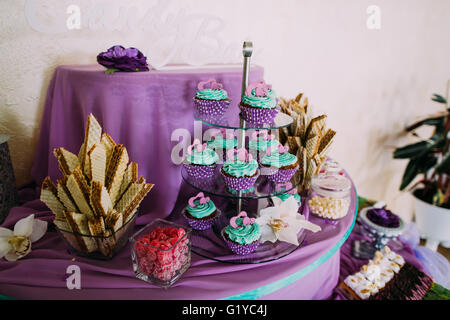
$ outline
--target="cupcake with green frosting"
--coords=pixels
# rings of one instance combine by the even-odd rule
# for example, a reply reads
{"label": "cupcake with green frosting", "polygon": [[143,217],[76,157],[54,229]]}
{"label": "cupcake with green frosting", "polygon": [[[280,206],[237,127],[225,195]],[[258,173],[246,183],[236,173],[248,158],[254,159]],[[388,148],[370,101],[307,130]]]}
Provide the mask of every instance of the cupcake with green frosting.
{"label": "cupcake with green frosting", "polygon": [[287,146],[285,147],[280,144],[276,147],[267,149],[266,154],[261,161],[262,168],[264,168],[263,172],[266,174],[268,179],[273,182],[277,183],[281,183],[288,182],[299,168],[298,161],[296,156],[288,152],[289,147]]}
{"label": "cupcake with green frosting", "polygon": [[257,249],[260,244],[261,230],[259,226],[254,218],[249,218],[246,212],[242,211],[236,216],[230,219],[230,223],[226,227],[222,229],[222,236],[224,240],[228,246],[235,254],[242,255],[246,255],[252,253]]}
{"label": "cupcake with green frosting", "polygon": [[183,213],[186,219],[191,227],[196,230],[206,230],[210,228],[221,213],[216,207],[212,200],[208,197],[205,197],[203,193],[201,192],[196,195],[197,196],[189,198],[188,204]]}
{"label": "cupcake with green frosting", "polygon": [[257,82],[249,84],[247,88],[246,93],[243,97],[239,106],[241,111],[241,117],[248,122],[255,124],[267,124],[272,122],[280,110],[277,106],[277,98],[275,93],[272,89],[271,85],[266,84],[264,80],[261,80]]}
{"label": "cupcake with green frosting", "polygon": [[258,163],[248,152],[244,147],[240,149],[232,149],[227,152],[227,161],[222,165],[221,173],[224,179],[225,184],[229,189],[234,190],[248,190],[252,188],[257,179],[259,175]]}
{"label": "cupcake with green frosting", "polygon": [[221,128],[215,130],[211,135],[211,139],[207,143],[208,147],[215,150],[218,154],[222,153],[224,162],[226,159],[226,155],[228,150],[236,148],[238,144],[237,140],[234,136],[233,130],[226,130],[225,128]]}
{"label": "cupcake with green frosting", "polygon": [[259,131],[255,131],[252,136],[249,142],[249,148],[252,153],[255,153],[258,161],[261,161],[265,155],[268,148],[275,147],[281,143],[277,140],[276,140],[274,135],[269,134],[267,130],[263,130]]}
{"label": "cupcake with green frosting", "polygon": [[275,189],[278,194],[273,197],[279,198],[282,202],[283,202],[292,197],[297,201],[300,206],[301,202],[301,198],[297,191],[297,188],[294,188],[291,182],[286,182],[288,183],[282,183],[275,185]]}
{"label": "cupcake with green frosting", "polygon": [[194,178],[209,178],[214,176],[215,170],[219,159],[217,154],[215,151],[208,148],[206,143],[202,144],[197,138],[193,144],[188,147],[187,154],[185,159],[183,165],[185,169],[190,176]]}
{"label": "cupcake with green frosting", "polygon": [[208,79],[210,80],[198,82],[197,90],[198,89],[194,98],[194,105],[198,113],[202,115],[219,116],[225,113],[230,103],[227,91],[223,89],[223,85],[219,83],[214,79]]}

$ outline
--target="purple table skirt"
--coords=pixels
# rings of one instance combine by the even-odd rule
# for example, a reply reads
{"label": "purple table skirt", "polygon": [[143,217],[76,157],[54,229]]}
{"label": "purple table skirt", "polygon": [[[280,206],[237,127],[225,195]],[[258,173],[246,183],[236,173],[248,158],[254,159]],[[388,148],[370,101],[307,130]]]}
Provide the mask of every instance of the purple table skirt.
{"label": "purple table skirt", "polygon": [[[320,224],[324,230],[315,234],[308,231],[302,246],[289,255],[279,260],[260,264],[248,264],[236,265],[222,263],[200,257],[193,253],[191,266],[181,278],[168,290],[161,289],[135,278],[132,268],[129,244],[115,257],[108,261],[99,261],[75,256],[70,253],[62,240],[55,231],[50,231],[40,240],[34,244],[32,252],[23,259],[15,262],[0,261],[0,294],[21,299],[179,299],[221,299],[225,298],[294,299],[329,299],[338,282],[340,255],[336,245],[344,236],[352,224],[354,215],[350,214],[336,226],[325,224],[322,220],[312,217],[310,221]],[[17,220],[33,213],[40,219],[50,222],[53,218],[52,214],[40,200],[32,200],[19,207],[13,208],[2,226],[11,228]],[[67,290],[65,279],[67,266],[75,264],[81,268],[81,290]],[[173,215],[178,214],[185,207],[186,199],[196,191],[183,184]],[[266,287],[278,281],[283,281],[302,271],[306,272],[290,284],[268,291]],[[147,223],[149,214],[139,214],[136,229]],[[351,210],[355,210],[355,193]],[[335,253],[325,257],[335,247]],[[312,264],[318,265],[306,271]]]}

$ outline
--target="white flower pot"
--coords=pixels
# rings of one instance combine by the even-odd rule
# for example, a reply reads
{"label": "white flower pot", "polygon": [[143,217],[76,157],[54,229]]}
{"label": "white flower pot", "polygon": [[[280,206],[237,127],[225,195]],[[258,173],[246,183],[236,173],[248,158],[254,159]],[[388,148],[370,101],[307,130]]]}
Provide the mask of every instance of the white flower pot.
{"label": "white flower pot", "polygon": [[447,246],[450,241],[450,209],[443,208],[435,206],[421,200],[413,195],[415,206],[415,221],[419,231],[426,239],[426,247],[430,248],[431,250],[436,251],[439,244],[442,243]]}

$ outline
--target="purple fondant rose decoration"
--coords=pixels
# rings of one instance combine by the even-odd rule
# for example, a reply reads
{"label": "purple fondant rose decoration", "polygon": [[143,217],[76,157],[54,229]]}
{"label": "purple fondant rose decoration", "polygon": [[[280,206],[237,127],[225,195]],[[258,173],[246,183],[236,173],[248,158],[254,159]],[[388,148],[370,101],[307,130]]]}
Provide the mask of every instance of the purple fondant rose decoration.
{"label": "purple fondant rose decoration", "polygon": [[367,214],[367,218],[372,222],[383,227],[392,228],[398,228],[400,225],[400,221],[399,217],[390,211],[382,208],[376,208],[368,210]]}
{"label": "purple fondant rose decoration", "polygon": [[117,71],[150,71],[147,63],[147,58],[138,49],[134,48],[129,48],[125,49],[123,46],[117,45],[110,48],[105,52],[100,53],[97,57],[97,62],[107,68],[108,68],[107,73]]}

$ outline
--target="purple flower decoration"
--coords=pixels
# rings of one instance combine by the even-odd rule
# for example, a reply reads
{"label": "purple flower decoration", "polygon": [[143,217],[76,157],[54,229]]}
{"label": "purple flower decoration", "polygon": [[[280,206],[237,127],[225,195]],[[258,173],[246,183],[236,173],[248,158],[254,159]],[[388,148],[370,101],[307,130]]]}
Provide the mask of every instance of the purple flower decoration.
{"label": "purple flower decoration", "polygon": [[376,208],[368,210],[367,214],[367,218],[372,222],[383,227],[392,228],[398,228],[400,225],[400,221],[399,217],[390,211],[382,208]]}
{"label": "purple flower decoration", "polygon": [[110,70],[119,71],[150,71],[147,63],[147,58],[138,49],[134,48],[129,48],[125,49],[123,46],[117,45],[110,48],[105,52],[100,53],[97,57],[97,62]]}

